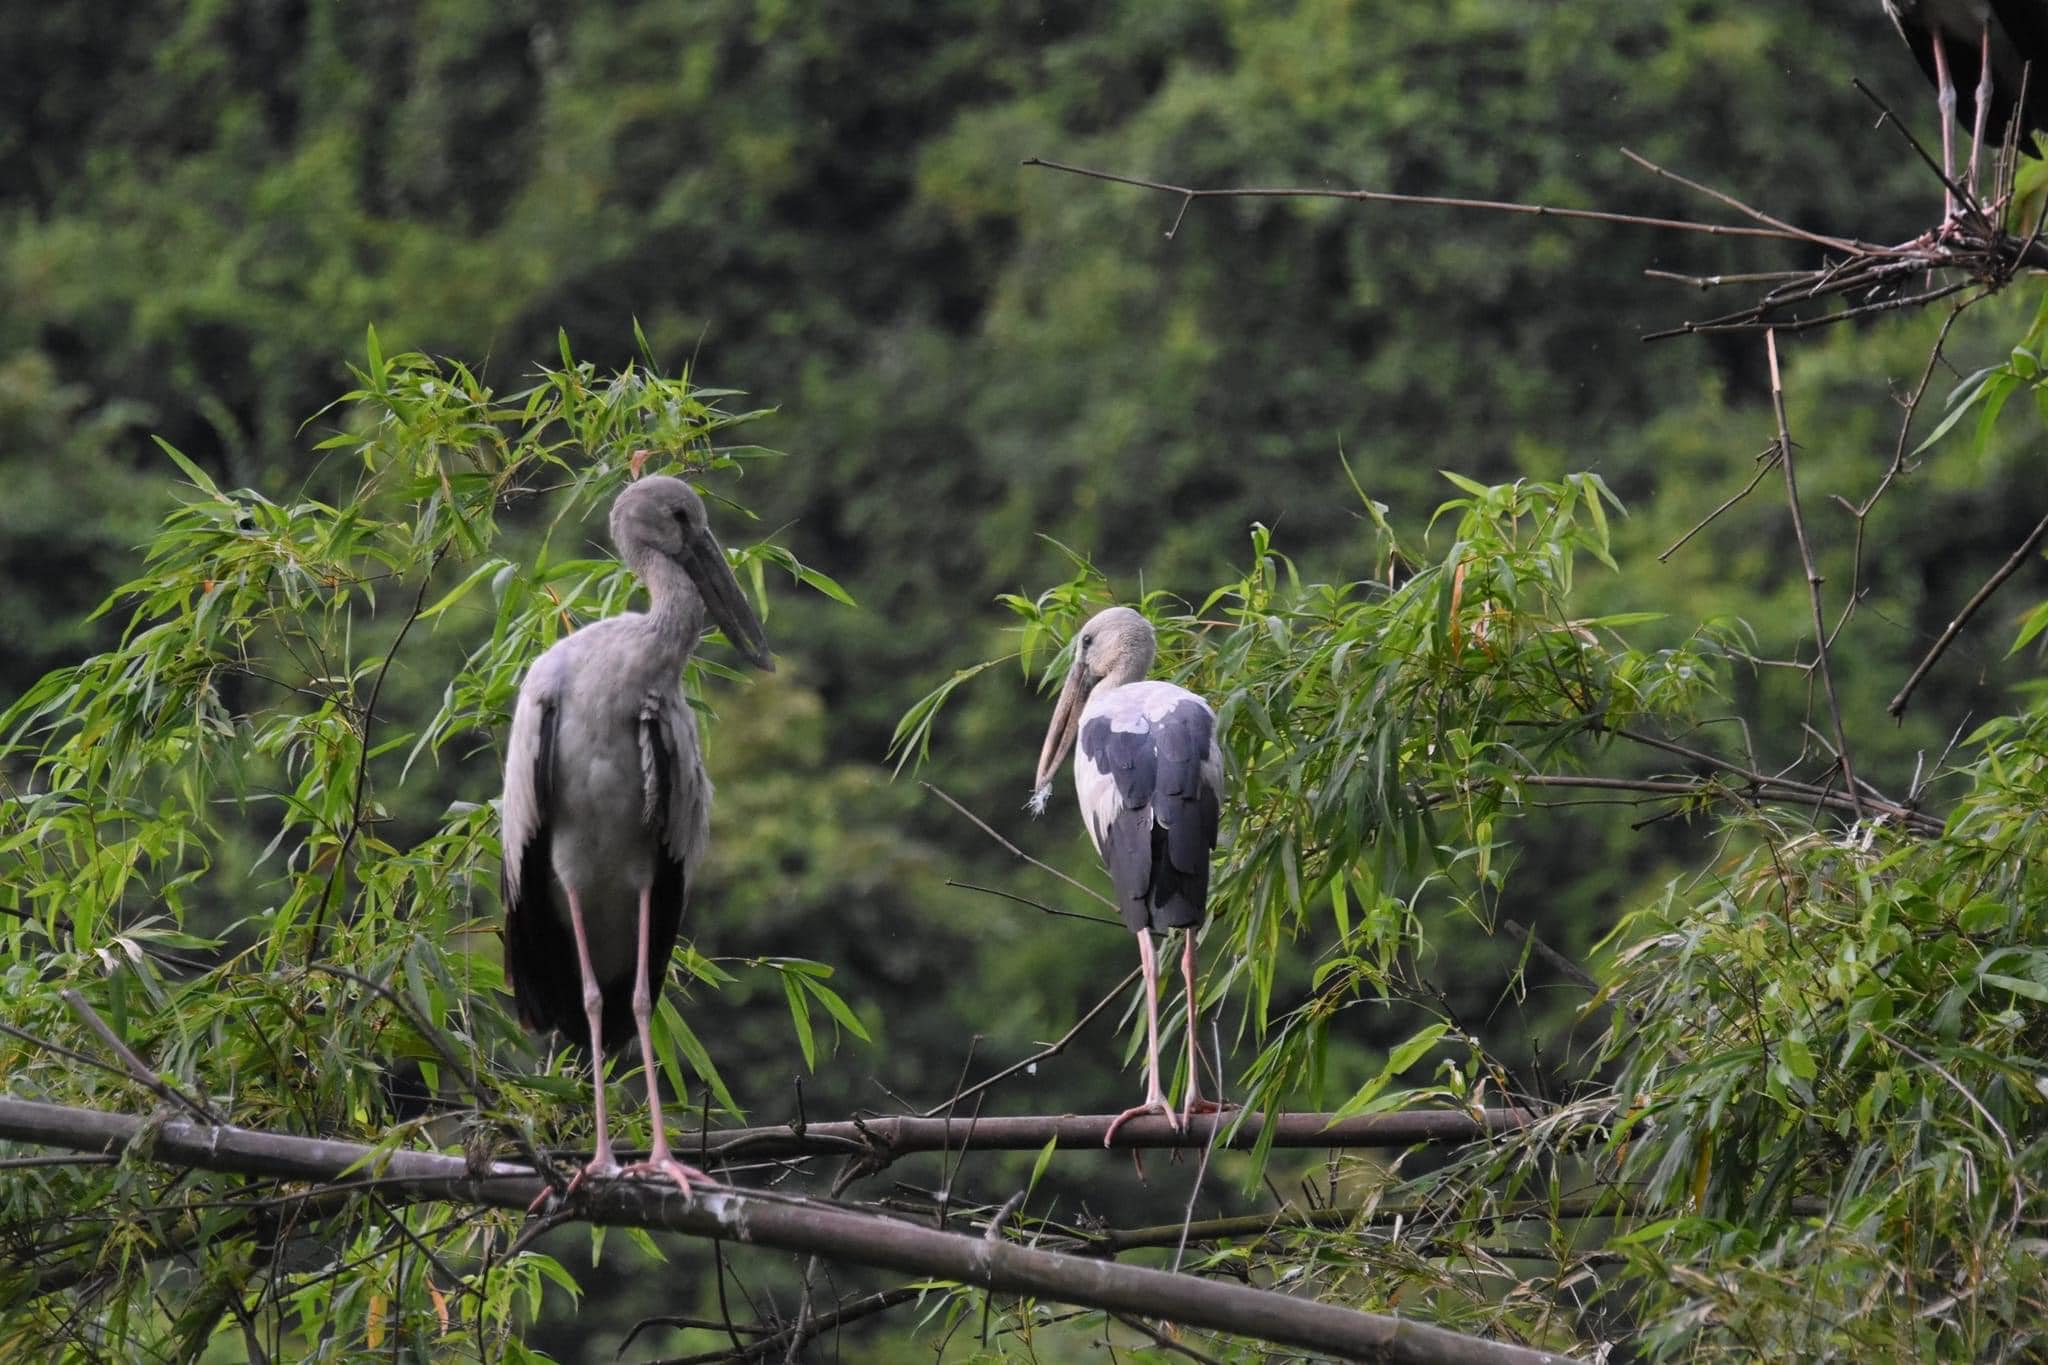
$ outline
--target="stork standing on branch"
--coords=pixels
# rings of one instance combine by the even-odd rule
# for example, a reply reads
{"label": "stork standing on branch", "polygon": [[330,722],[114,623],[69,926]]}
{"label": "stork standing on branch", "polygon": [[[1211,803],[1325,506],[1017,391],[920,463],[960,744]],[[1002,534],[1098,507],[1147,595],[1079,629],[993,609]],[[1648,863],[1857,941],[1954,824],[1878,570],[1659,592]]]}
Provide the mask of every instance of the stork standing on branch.
{"label": "stork standing on branch", "polygon": [[[1199,1096],[1194,936],[1206,913],[1210,857],[1218,838],[1222,768],[1214,711],[1204,699],[1172,683],[1145,679],[1157,652],[1154,628],[1141,614],[1125,606],[1100,611],[1083,626],[1040,756],[1030,809],[1041,814],[1060,763],[1079,738],[1074,763],[1075,788],[1089,834],[1108,868],[1122,919],[1137,937],[1145,989],[1147,1040],[1146,1100],[1118,1116],[1104,1135],[1106,1147],[1125,1120],[1156,1113],[1180,1130],[1195,1112],[1216,1112],[1220,1106]],[[1152,932],[1183,930],[1182,966],[1187,1008],[1188,1076],[1185,1103],[1178,1117],[1167,1103],[1160,1082],[1157,975]]]}
{"label": "stork standing on branch", "polygon": [[[709,619],[751,665],[773,671],[761,627],[709,527],[702,499],[681,479],[652,475],[628,486],[613,503],[608,524],[621,558],[651,595],[651,609],[599,620],[554,644],[532,665],[519,690],[507,753],[502,808],[506,970],[522,1023],[571,1036],[586,1028],[593,1063],[596,1148],[569,1188],[592,1176],[653,1175],[672,1179],[685,1192],[705,1174],[673,1159],[663,1125],[650,1027],[654,996],[664,983],[687,894],[706,850],[712,786],[703,767],[695,719],[681,692],[681,674]],[[613,1158],[605,1104],[604,1059],[638,1030],[653,1138],[649,1159],[621,1169]]]}
{"label": "stork standing on branch", "polygon": [[[2017,143],[2030,156],[2039,157],[2032,133],[2048,127],[2048,3],[2043,0],[1880,0],[1884,8],[1936,90],[1940,110],[1944,177],[1954,186],[1953,124],[1960,121],[1973,135],[1964,190],[1972,199],[1976,198],[1978,153],[1988,127],[2001,140],[2018,111]],[[1953,190],[1945,190],[1945,229],[1956,222],[1957,208]]]}

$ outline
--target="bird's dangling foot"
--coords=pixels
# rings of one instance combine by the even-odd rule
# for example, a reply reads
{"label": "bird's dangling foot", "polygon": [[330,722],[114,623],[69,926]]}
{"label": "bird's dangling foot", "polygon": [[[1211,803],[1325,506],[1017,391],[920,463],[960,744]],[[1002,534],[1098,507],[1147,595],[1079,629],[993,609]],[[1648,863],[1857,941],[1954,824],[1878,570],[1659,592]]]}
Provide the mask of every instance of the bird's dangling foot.
{"label": "bird's dangling foot", "polygon": [[706,1172],[677,1160],[665,1152],[651,1154],[648,1160],[633,1163],[623,1168],[619,1173],[624,1178],[654,1177],[670,1179],[687,1199],[692,1196],[692,1182],[711,1184],[716,1183]]}
{"label": "bird's dangling foot", "polygon": [[1180,1117],[1156,1090],[1144,1103],[1126,1110],[1113,1119],[1105,1133],[1104,1147],[1113,1145],[1116,1134],[1123,1124],[1135,1118],[1150,1115],[1162,1116],[1176,1132],[1183,1130],[1183,1123]]}

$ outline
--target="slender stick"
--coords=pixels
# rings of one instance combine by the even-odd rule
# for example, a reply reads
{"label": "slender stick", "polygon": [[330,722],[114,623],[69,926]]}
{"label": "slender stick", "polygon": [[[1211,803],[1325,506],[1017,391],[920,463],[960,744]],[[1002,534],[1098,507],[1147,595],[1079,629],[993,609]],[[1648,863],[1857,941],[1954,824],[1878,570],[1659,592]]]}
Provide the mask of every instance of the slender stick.
{"label": "slender stick", "polygon": [[[1782,228],[1715,224],[1603,211],[1445,196],[1413,195],[1360,189],[1340,190],[1317,187],[1260,187],[1194,188],[1077,166],[1040,157],[1026,157],[1021,164],[1181,196],[1181,216],[1195,200],[1220,198],[1327,199],[1453,208],[1619,224],[1710,235],[1750,237],[1800,242],[1813,242],[1813,234]],[[1179,216],[1165,235],[1172,238],[1180,225]]]}
{"label": "slender stick", "polygon": [[960,880],[949,878],[943,883],[948,887],[973,891],[1024,905],[1051,916],[1071,918],[1099,924],[1128,932],[1119,919],[1062,910],[1033,899],[1002,890]]}
{"label": "slender stick", "polygon": [[1659,562],[1666,562],[1682,547],[1714,521],[1750,494],[1758,485],[1777,465],[1779,456],[1774,446],[1748,484],[1714,509],[1657,556]]}
{"label": "slender stick", "polygon": [[1185,1357],[1201,1365],[1223,1365],[1220,1360],[1159,1329],[1152,1326],[1140,1318],[1132,1315],[1112,1312],[1108,1315],[1127,1328],[1148,1337],[1160,1348]]}
{"label": "slender stick", "polygon": [[2044,517],[2000,568],[1983,584],[1946,628],[1887,706],[1887,712],[1895,718],[1901,717],[1912,695],[1926,675],[1950,646],[1963,628],[1984,604],[2033,554],[2048,534],[2048,517]]}
{"label": "slender stick", "polygon": [[1852,241],[1806,231],[1756,210],[1727,194],[1664,168],[1625,147],[1620,153],[1638,167],[1712,199],[1751,218],[1782,235],[1811,244],[1846,253],[1862,254],[1869,250]]}
{"label": "slender stick", "polygon": [[92,1008],[77,990],[65,989],[59,993],[64,1002],[99,1036],[121,1061],[132,1078],[163,1100],[184,1109],[203,1123],[216,1123],[220,1120],[200,1101],[173,1087],[144,1062]]}
{"label": "slender stick", "polygon": [[1777,425],[1780,458],[1795,535],[1806,576],[1815,633],[1816,660],[1827,696],[1845,790],[1858,819],[1864,816],[1863,800],[1855,775],[1831,667],[1821,591],[1824,580],[1817,569],[1807,536],[1800,502],[1792,442],[1789,431],[1774,328],[1765,332],[1773,409]]}
{"label": "slender stick", "polygon": [[350,821],[334,857],[328,886],[310,925],[307,961],[315,961],[320,957],[328,913],[338,905],[345,879],[349,854],[362,829],[370,760],[373,751],[372,728],[376,719],[375,710],[390,668],[415,623],[419,620],[434,573],[449,548],[444,544],[430,559],[409,610],[378,667],[361,715],[360,749],[353,784]]}
{"label": "slender stick", "polygon": [[[1100,1150],[1114,1116],[1064,1114],[980,1117],[885,1116],[806,1124],[800,1133],[790,1126],[740,1128],[679,1136],[678,1145],[701,1145],[709,1160],[745,1155],[754,1159],[866,1153],[889,1157],[937,1151],[1039,1151],[1050,1141],[1063,1148]],[[1446,1109],[1415,1110],[1332,1121],[1326,1113],[1283,1113],[1272,1118],[1274,1147],[1295,1149],[1366,1148],[1396,1149],[1414,1145],[1456,1145],[1526,1128],[1539,1117],[1533,1109],[1501,1107],[1473,1113]],[[1261,1113],[1194,1114],[1183,1132],[1158,1115],[1133,1118],[1117,1129],[1113,1148],[1194,1149],[1205,1147],[1214,1133],[1217,1147],[1244,1151],[1256,1145],[1269,1120]],[[962,1100],[977,1092],[971,1088],[961,1091]]]}
{"label": "slender stick", "polygon": [[921,1117],[932,1118],[947,1110],[960,1099],[975,1095],[1014,1075],[1032,1068],[1040,1062],[1059,1055],[1087,1025],[1119,998],[1138,976],[1140,969],[1134,968],[1058,1039],[1026,1057],[960,1092],[948,1101],[925,1111]]}
{"label": "slender stick", "polygon": [[1027,854],[942,789],[931,783],[925,782],[920,784],[974,824],[1003,848],[1021,860],[1056,877],[1112,909],[1117,908],[1113,901],[1069,875]]}
{"label": "slender stick", "polygon": [[877,1292],[784,1330],[746,1326],[738,1329],[750,1333],[773,1333],[735,1353],[723,1350],[657,1362],[653,1365],[710,1365],[714,1362],[748,1362],[764,1359],[785,1347],[792,1351],[840,1327],[920,1298],[927,1291],[921,1286],[905,1286]]}

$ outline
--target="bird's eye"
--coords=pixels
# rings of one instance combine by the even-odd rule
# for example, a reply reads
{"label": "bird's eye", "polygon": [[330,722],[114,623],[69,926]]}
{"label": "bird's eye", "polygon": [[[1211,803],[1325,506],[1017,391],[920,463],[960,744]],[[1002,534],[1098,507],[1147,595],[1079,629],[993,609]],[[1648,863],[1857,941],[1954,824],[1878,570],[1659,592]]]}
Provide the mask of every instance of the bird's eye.
{"label": "bird's eye", "polygon": [[1092,634],[1084,634],[1081,640],[1081,645],[1084,650],[1091,645],[1094,638]]}

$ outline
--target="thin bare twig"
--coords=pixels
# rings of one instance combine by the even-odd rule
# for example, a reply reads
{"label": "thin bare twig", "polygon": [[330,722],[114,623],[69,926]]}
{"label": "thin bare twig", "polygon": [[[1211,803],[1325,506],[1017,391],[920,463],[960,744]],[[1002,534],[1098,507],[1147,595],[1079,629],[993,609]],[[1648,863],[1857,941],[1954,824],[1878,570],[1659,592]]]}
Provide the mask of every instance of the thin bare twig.
{"label": "thin bare twig", "polygon": [[1737,236],[1808,243],[1813,235],[1791,229],[1717,224],[1604,211],[1445,196],[1412,195],[1362,189],[1340,190],[1318,187],[1256,187],[1196,188],[1077,166],[1040,157],[1026,157],[1021,164],[1181,196],[1181,212],[1165,235],[1172,239],[1188,206],[1196,200],[1238,198],[1300,199],[1328,199],[1464,209],[1542,217],[1601,222],[1715,236]]}
{"label": "thin bare twig", "polygon": [[362,827],[370,759],[373,749],[371,730],[375,722],[375,709],[390,668],[413,625],[419,620],[433,575],[448,548],[444,543],[431,557],[409,610],[378,667],[362,712],[360,745],[353,785],[350,821],[335,855],[327,890],[315,912],[309,932],[307,958],[309,962],[319,958],[329,913],[337,904],[345,881],[348,857]]}
{"label": "thin bare twig", "polygon": [[1514,918],[1504,917],[1498,922],[1519,940],[1527,945],[1562,975],[1590,993],[1597,995],[1601,988],[1599,982],[1577,962],[1547,943],[1530,928]]}
{"label": "thin bare twig", "polygon": [[1774,329],[1765,331],[1773,410],[1777,425],[1779,450],[1795,537],[1807,579],[1815,635],[1816,661],[1826,693],[1846,792],[1858,818],[1864,817],[1863,797],[1857,784],[1832,672],[1821,591],[1824,580],[1819,573],[1806,533],[1800,500]]}
{"label": "thin bare twig", "polygon": [[1035,1067],[1038,1063],[1059,1055],[1087,1025],[1120,997],[1138,977],[1141,969],[1134,968],[1058,1039],[1028,1056],[970,1087],[951,1099],[924,1112],[922,1118],[932,1118],[944,1112],[959,1099],[977,1094],[1012,1076]]}
{"label": "thin bare twig", "polygon": [[1989,598],[2030,558],[2048,534],[2048,517],[2044,517],[2032,530],[2021,544],[1978,590],[1946,628],[1887,706],[1887,712],[1895,718],[1901,717],[1912,695],[1926,675],[1950,646],[1964,627]]}
{"label": "thin bare twig", "polygon": [[0,1159],[0,1170],[30,1169],[43,1167],[117,1164],[120,1158],[114,1155],[77,1153],[73,1154],[20,1157]]}
{"label": "thin bare twig", "polygon": [[1869,89],[1859,77],[1852,77],[1852,85],[1879,110],[1879,126],[1889,124],[1907,143],[1925,166],[1943,185],[1953,202],[1964,205],[1982,228],[1989,230],[1991,224],[1969,188],[1957,183],[1904,123],[1879,96]]}
{"label": "thin bare twig", "polygon": [[[731,1160],[740,1153],[755,1159],[851,1154],[893,1158],[909,1154],[967,1150],[1036,1152],[1052,1141],[1057,1147],[1100,1151],[1114,1115],[1068,1113],[963,1117],[884,1115],[839,1121],[812,1121],[799,1133],[789,1126],[742,1128],[678,1136],[677,1144],[701,1145],[710,1160]],[[1273,1146],[1294,1149],[1351,1148],[1398,1148],[1414,1145],[1457,1145],[1527,1128],[1540,1114],[1527,1106],[1503,1106],[1484,1110],[1416,1109],[1334,1120],[1327,1113],[1193,1115],[1184,1131],[1159,1115],[1131,1119],[1117,1130],[1113,1148],[1195,1150],[1207,1144],[1213,1133],[1220,1148],[1250,1150],[1270,1122]],[[972,1087],[959,1093],[963,1100],[977,1093]]]}
{"label": "thin bare twig", "polygon": [[1627,147],[1622,147],[1621,154],[1640,168],[1710,198],[1754,220],[1784,237],[1841,252],[1861,254],[1872,250],[1867,245],[1847,239],[1814,233],[1784,222],[1753,208],[1732,196],[1672,171],[1648,160]]}
{"label": "thin bare twig", "polygon": [[1862,597],[1864,550],[1869,516],[1874,507],[1904,471],[1911,428],[1928,386],[1941,361],[1948,336],[1963,313],[1984,296],[1980,294],[1960,302],[1950,310],[1929,350],[1922,372],[1905,402],[1891,460],[1877,485],[1860,505],[1846,505],[1855,523],[1855,539],[1852,554],[1852,578],[1849,592],[1830,639],[1837,637],[1849,621]]}
{"label": "thin bare twig", "polygon": [[[841,1305],[838,1309],[812,1318],[808,1322],[781,1329],[756,1325],[740,1325],[735,1330],[763,1338],[744,1347],[659,1360],[652,1365],[710,1365],[714,1362],[749,1362],[765,1359],[779,1349],[798,1350],[805,1344],[840,1327],[919,1298],[925,1291],[921,1286],[903,1286],[877,1292]],[[690,1327],[716,1329],[722,1325],[684,1318],[654,1318],[640,1325]],[[630,1335],[619,1349],[621,1354],[631,1339]]]}
{"label": "thin bare twig", "polygon": [[934,794],[980,829],[999,845],[1019,859],[1052,875],[1111,909],[1116,909],[1115,903],[1097,891],[1063,872],[1027,854],[935,784],[922,782],[923,787]]}
{"label": "thin bare twig", "polygon": [[[1774,799],[1786,799],[1790,793],[1806,800],[1825,804],[1831,792],[1828,788],[1790,778],[1781,773],[1765,773],[1752,766],[1746,766],[1713,753],[1627,727],[1601,727],[1621,739],[1666,752],[1741,778],[1761,795],[1767,788]],[[1928,835],[1939,834],[1942,822],[1913,810],[1910,802],[1894,802],[1865,781],[1861,787],[1880,814],[1889,816]]]}
{"label": "thin bare twig", "polygon": [[172,1086],[144,1062],[92,1008],[75,988],[60,991],[60,998],[99,1036],[121,1061],[129,1076],[166,1102],[184,1109],[204,1123],[217,1123],[221,1121],[204,1103]]}
{"label": "thin bare twig", "polygon": [[[1176,1247],[1171,1266],[1177,1273],[1181,1268],[1186,1248],[1186,1229],[1193,1223],[1195,1206],[1215,1148],[1215,1138],[1221,1126],[1211,1131],[1210,1141],[1204,1145],[1184,1209],[1182,1223],[1183,1235]],[[1213,1064],[1212,1073],[1219,1104],[1225,1092],[1219,1027],[1212,1015],[1211,1019]],[[1193,1093],[1197,1083],[1198,1058],[1194,1054],[1196,1050],[1191,1045],[1190,1070],[1188,1081],[1189,1093]]]}
{"label": "thin bare twig", "polygon": [[1092,915],[1062,910],[1033,899],[998,889],[949,878],[943,884],[949,887],[968,890],[1000,898],[1024,905],[1051,916],[1071,918],[1099,924],[1119,929],[1125,929],[1120,920],[1104,916]]}
{"label": "thin bare twig", "polygon": [[1748,496],[1777,465],[1779,456],[1775,445],[1757,458],[1763,460],[1756,473],[1744,488],[1720,504],[1657,556],[1659,562],[1667,562],[1676,552],[1718,518]]}
{"label": "thin bare twig", "polygon": [[1122,1313],[1110,1313],[1110,1317],[1124,1326],[1147,1337],[1163,1349],[1181,1355],[1202,1365],[1223,1365],[1220,1360],[1191,1346],[1166,1332],[1155,1328],[1140,1318]]}
{"label": "thin bare twig", "polygon": [[442,1061],[457,1077],[479,1107],[485,1110],[495,1107],[498,1101],[497,1092],[479,1079],[437,1028],[433,1027],[410,1003],[386,985],[345,968],[314,960],[307,964],[308,969],[348,980],[365,988],[390,1003],[438,1053]]}
{"label": "thin bare twig", "polygon": [[1027,1195],[1027,1191],[1019,1190],[1012,1194],[988,1221],[984,1227],[982,1234],[985,1239],[994,1240],[1002,1236],[1002,1229],[1008,1221],[1021,1207]]}
{"label": "thin bare twig", "polygon": [[[1829,789],[1816,793],[1806,784],[1766,782],[1723,782],[1712,778],[1690,779],[1632,779],[1573,774],[1535,774],[1518,776],[1515,780],[1520,785],[1638,793],[1646,799],[1706,799],[1747,795],[1750,800],[1793,805],[1811,809],[1827,808],[1862,815],[1857,803],[1841,791]],[[1918,834],[1929,835],[1939,831],[1940,821],[1925,813],[1899,808],[1884,811]]]}

